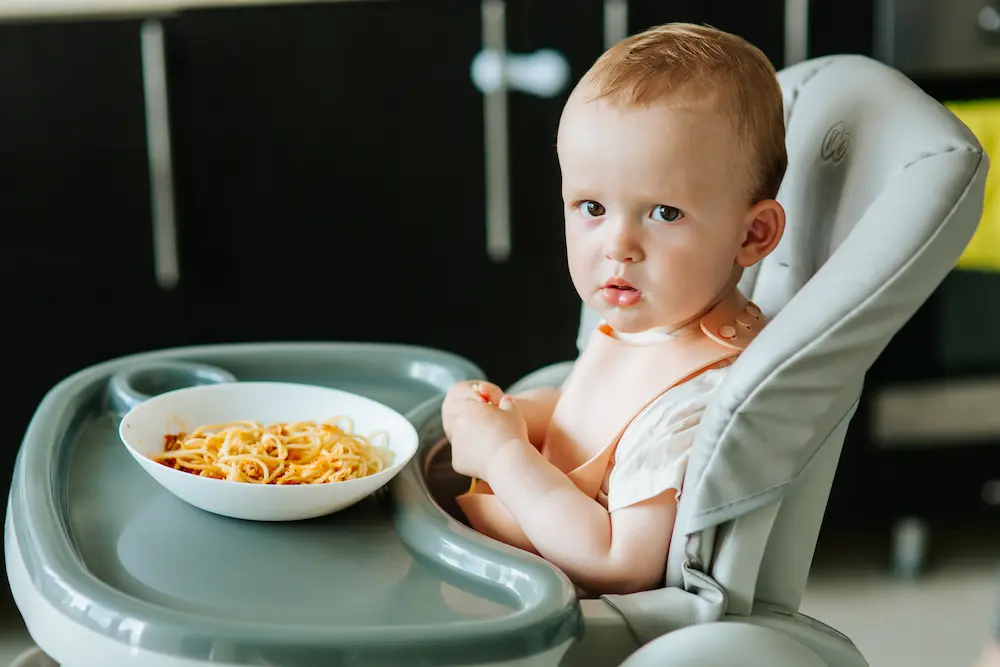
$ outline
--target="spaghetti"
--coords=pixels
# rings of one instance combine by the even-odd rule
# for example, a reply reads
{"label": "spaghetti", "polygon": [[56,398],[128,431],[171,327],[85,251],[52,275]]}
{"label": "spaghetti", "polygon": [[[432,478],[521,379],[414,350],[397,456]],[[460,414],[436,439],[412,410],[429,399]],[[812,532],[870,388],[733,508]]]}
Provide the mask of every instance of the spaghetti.
{"label": "spaghetti", "polygon": [[277,423],[265,426],[255,421],[244,421],[198,427],[189,434],[181,433],[164,435],[164,452],[153,456],[153,460],[171,468],[208,478],[247,483],[282,485],[322,484],[362,478],[382,471],[392,463],[393,452],[386,447],[388,434],[381,430],[367,438],[353,432],[353,422],[345,417],[338,417],[319,423],[312,421]]}

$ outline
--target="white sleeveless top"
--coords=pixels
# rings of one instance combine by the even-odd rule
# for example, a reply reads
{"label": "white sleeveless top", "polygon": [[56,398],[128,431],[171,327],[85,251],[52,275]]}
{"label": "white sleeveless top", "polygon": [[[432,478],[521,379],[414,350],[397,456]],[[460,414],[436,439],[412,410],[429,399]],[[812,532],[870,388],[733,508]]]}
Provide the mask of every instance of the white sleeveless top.
{"label": "white sleeveless top", "polygon": [[[608,512],[653,498],[670,489],[675,489],[680,498],[690,450],[702,416],[715,389],[720,385],[728,368],[722,367],[709,370],[665,392],[637,415],[623,434],[614,455],[614,465],[608,483]],[[616,337],[634,344],[661,342],[672,335],[659,331],[648,331],[635,334],[613,333]]]}

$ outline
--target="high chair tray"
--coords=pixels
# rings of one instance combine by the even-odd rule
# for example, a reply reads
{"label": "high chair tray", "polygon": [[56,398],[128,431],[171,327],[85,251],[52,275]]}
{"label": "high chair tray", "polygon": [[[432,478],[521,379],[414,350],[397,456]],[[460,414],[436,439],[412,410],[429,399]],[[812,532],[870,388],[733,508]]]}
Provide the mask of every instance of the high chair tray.
{"label": "high chair tray", "polygon": [[[135,651],[180,657],[198,664],[222,663],[303,667],[339,665],[381,666],[497,664],[529,658],[570,642],[580,631],[579,607],[571,585],[559,571],[540,560],[483,539],[445,514],[429,496],[422,466],[443,436],[439,416],[441,395],[453,382],[482,375],[471,363],[449,354],[421,348],[357,344],[272,344],[218,346],[162,351],[109,362],[71,376],[46,395],[27,431],[15,468],[6,524],[8,575],[26,623],[41,648],[65,665],[67,648],[51,637],[56,630],[33,619],[27,597],[38,597],[60,612],[58,618]],[[117,424],[130,402],[113,379],[140,376],[148,393],[210,380],[213,373],[241,380],[277,380],[319,384],[359,393],[393,406],[414,423],[422,439],[418,455],[384,490],[348,510],[320,519],[283,523],[258,523],[223,518],[189,506],[158,485],[131,457],[117,436]]]}

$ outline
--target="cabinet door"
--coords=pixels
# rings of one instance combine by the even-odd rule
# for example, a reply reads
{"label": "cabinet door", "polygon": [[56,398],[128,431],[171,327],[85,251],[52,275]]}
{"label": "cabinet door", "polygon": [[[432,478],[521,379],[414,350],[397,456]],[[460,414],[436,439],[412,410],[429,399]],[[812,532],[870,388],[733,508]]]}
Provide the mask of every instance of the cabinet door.
{"label": "cabinet door", "polygon": [[6,312],[0,338],[10,357],[6,376],[19,384],[5,401],[5,414],[12,414],[18,427],[24,426],[44,393],[66,375],[103,359],[166,344],[168,320],[155,282],[147,168],[139,25],[133,22],[13,24],[0,26],[0,85],[5,101],[0,107],[0,172],[4,185],[0,203],[0,244],[8,255],[0,265],[0,289]]}
{"label": "cabinet door", "polygon": [[677,0],[667,3],[651,0],[629,0],[629,24],[632,32],[637,32],[653,26],[669,22],[687,22],[710,25],[739,35],[761,49],[779,70],[784,64],[784,0],[763,0],[751,3],[740,0]]}
{"label": "cabinet door", "polygon": [[[871,56],[875,55],[875,45],[879,28],[875,22],[890,15],[878,6],[889,4],[875,0],[809,0],[809,57],[813,58],[828,55],[855,53]],[[971,34],[975,22],[970,22],[969,29]]]}
{"label": "cabinet door", "polygon": [[604,50],[604,2],[600,0],[577,0],[570,11],[564,3],[541,3],[530,0],[507,0],[507,49],[515,54],[530,54],[551,48],[567,61],[570,70],[565,89],[551,98],[516,89],[509,91],[511,254],[505,262],[486,266],[490,284],[498,287],[491,296],[492,308],[483,315],[494,337],[482,342],[490,347],[476,350],[476,357],[483,359],[492,377],[505,384],[545,365],[575,358],[581,301],[570,280],[566,255],[561,176],[556,147],[558,125],[566,100],[575,85]]}
{"label": "cabinet door", "polygon": [[388,2],[355,2],[188,12],[169,23],[166,32],[178,205],[185,341],[190,342],[290,339],[393,341],[410,342],[439,327],[433,312],[463,307],[477,296],[470,261],[482,248],[481,98],[469,82],[469,64],[480,43],[479,5],[461,0],[408,0]]}
{"label": "cabinet door", "polygon": [[445,349],[472,359],[503,384],[543,365],[573,356],[580,306],[567,274],[555,135],[562,106],[571,86],[603,50],[602,2],[587,0],[569,14],[547,4],[516,0],[506,2],[507,50],[523,54],[550,47],[562,53],[573,69],[566,90],[551,99],[512,89],[508,96],[507,119],[512,255],[495,263],[487,251],[486,150],[485,99],[473,83],[470,66],[483,47],[483,6],[461,0],[408,0],[189,12],[169,24],[167,33],[185,314],[182,320],[187,342],[282,339],[397,341]]}

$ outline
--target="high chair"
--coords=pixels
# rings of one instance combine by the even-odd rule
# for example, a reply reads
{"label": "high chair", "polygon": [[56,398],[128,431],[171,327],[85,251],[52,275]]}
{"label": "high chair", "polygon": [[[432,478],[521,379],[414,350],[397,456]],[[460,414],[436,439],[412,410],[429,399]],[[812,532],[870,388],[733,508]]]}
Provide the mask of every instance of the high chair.
{"label": "high chair", "polygon": [[[784,96],[789,167],[778,197],[787,212],[786,233],[773,254],[745,274],[739,288],[772,320],[738,360],[704,416],[693,450],[669,555],[666,588],[640,594],[604,597],[584,619],[620,614],[643,647],[623,667],[794,665],[853,667],[867,664],[846,636],[798,612],[847,427],[858,405],[866,372],[892,338],[954,266],[976,228],[982,209],[988,158],[973,134],[941,105],[897,71],[862,56],[830,56],[801,63],[778,73]],[[562,383],[573,364],[564,362],[529,375],[509,391]],[[578,343],[581,350],[599,320],[584,307]]]}
{"label": "high chair", "polygon": [[[475,533],[448,513],[449,503],[468,481],[451,472],[440,420],[441,395],[456,381],[483,377],[475,365],[448,353],[411,347],[338,343],[209,346],[147,353],[94,366],[64,380],[45,397],[25,435],[13,476],[4,533],[6,566],[13,596],[41,653],[20,657],[21,665],[145,667],[337,667],[501,667],[863,667],[867,662],[846,636],[798,612],[846,429],[858,405],[866,372],[893,336],[951,270],[978,225],[989,161],[975,138],[955,117],[899,73],[864,57],[836,56],[805,62],[779,73],[785,99],[789,168],[779,196],[789,220],[777,251],[745,275],[740,287],[772,320],[730,370],[705,414],[691,454],[662,588],[638,594],[578,600],[568,579],[551,564]],[[121,414],[153,394],[189,384],[252,379],[325,384],[372,396],[407,414],[422,439],[415,460],[380,494],[326,519],[277,525],[223,519],[187,506],[151,481],[116,439]],[[537,370],[509,390],[562,383],[573,364],[568,362]],[[583,310],[579,345],[596,325],[596,314]]]}

